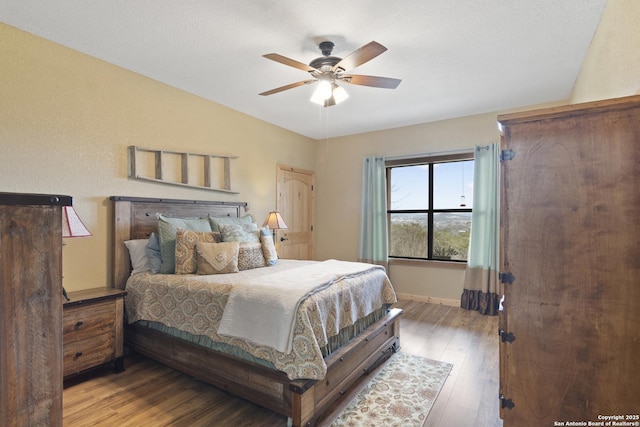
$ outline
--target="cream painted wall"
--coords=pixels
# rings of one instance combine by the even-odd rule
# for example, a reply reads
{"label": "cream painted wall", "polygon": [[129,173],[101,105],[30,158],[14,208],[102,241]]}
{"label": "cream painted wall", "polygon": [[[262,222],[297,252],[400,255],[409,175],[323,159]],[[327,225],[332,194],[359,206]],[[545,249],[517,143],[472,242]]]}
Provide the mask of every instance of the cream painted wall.
{"label": "cream painted wall", "polygon": [[[317,179],[317,201],[316,254],[319,259],[330,258],[357,259],[362,158],[373,155],[393,156],[445,151],[500,141],[495,119],[502,111],[414,126],[321,141],[318,146]],[[570,100],[509,111],[522,111],[573,103],[632,95],[640,90],[640,32],[637,27],[640,20],[640,0],[609,0],[574,89]],[[465,272],[459,268],[439,264],[417,263],[410,265],[392,265],[389,270],[390,277],[398,293],[410,295],[419,299],[460,300]]]}
{"label": "cream painted wall", "polygon": [[[94,237],[66,239],[63,256],[64,285],[69,291],[107,285],[109,277],[110,261],[110,206],[108,198],[113,195],[235,201],[248,201],[251,214],[260,222],[275,205],[276,164],[280,163],[310,170],[314,170],[316,142],[195,96],[0,23],[0,184],[0,191],[65,194],[73,196],[76,209]],[[131,145],[152,148],[240,156],[232,162],[232,189],[241,194],[233,195],[128,179],[127,147]]]}
{"label": "cream painted wall", "polygon": [[640,93],[640,57],[638,53],[640,49],[640,0],[608,0],[606,7],[576,83],[571,98],[571,102],[576,103],[627,96]]}
{"label": "cream painted wall", "polygon": [[[316,193],[317,213],[316,254],[318,259],[335,258],[357,260],[362,172],[362,158],[375,155],[388,157],[463,149],[471,149],[475,146],[500,141],[495,113],[490,113],[358,135],[319,141],[316,171]],[[392,265],[388,271],[397,293],[448,300],[459,300],[465,272],[458,266],[448,266],[441,263],[416,263],[416,266]]]}

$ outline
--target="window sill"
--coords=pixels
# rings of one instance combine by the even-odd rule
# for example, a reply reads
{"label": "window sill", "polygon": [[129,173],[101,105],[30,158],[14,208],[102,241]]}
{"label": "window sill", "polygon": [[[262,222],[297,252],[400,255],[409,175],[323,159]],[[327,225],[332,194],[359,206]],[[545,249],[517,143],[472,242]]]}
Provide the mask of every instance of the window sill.
{"label": "window sill", "polygon": [[439,268],[457,270],[465,270],[467,263],[430,260],[402,259],[390,258],[388,262],[389,266],[395,266],[393,265],[401,266],[422,267],[435,268]]}

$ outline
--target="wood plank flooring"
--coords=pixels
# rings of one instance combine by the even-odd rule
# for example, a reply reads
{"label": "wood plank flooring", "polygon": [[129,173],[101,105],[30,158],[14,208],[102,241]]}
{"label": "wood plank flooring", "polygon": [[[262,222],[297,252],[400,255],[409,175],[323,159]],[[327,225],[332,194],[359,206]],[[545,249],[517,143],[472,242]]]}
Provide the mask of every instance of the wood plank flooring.
{"label": "wood plank flooring", "polygon": [[[234,397],[149,359],[139,356],[128,356],[125,360],[126,371],[120,374],[113,374],[110,369],[94,371],[85,377],[67,381],[63,395],[64,413],[64,426],[69,427],[102,426],[159,426],[266,426],[286,426],[286,418],[241,399]],[[401,343],[403,352],[452,363],[453,369],[425,422],[426,427],[470,426],[489,427],[500,427],[498,391],[498,348],[497,317],[484,316],[455,307],[411,301],[400,301],[396,306],[405,309],[401,321]],[[343,408],[337,407],[336,414]]]}

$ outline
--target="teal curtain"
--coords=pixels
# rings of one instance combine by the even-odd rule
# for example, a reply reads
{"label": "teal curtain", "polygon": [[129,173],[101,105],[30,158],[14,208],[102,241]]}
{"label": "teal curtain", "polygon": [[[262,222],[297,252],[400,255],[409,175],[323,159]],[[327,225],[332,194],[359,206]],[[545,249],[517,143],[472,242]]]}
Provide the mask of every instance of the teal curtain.
{"label": "teal curtain", "polygon": [[368,157],[363,160],[363,173],[362,186],[360,231],[358,261],[382,265],[387,269],[388,259],[387,206],[386,171],[384,157]]}
{"label": "teal curtain", "polygon": [[499,149],[498,144],[491,144],[486,146],[475,146],[474,158],[473,201],[472,225],[467,266],[465,273],[464,287],[461,302],[461,307],[470,310],[476,310],[485,315],[494,315],[498,314],[500,299],[498,281],[498,262],[499,222]]}

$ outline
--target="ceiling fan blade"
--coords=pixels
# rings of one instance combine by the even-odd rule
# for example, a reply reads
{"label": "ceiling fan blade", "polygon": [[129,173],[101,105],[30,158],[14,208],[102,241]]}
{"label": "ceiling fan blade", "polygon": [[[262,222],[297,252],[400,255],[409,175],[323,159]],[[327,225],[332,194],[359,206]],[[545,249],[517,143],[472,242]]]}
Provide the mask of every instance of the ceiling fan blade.
{"label": "ceiling fan blade", "polygon": [[335,72],[339,69],[346,70],[350,70],[371,60],[387,50],[387,48],[380,44],[374,41],[372,41],[351,53],[335,65],[332,70]]}
{"label": "ceiling fan blade", "polygon": [[296,68],[300,69],[304,71],[311,72],[316,71],[316,69],[308,65],[292,59],[283,56],[275,53],[272,53],[263,55],[265,58]]}
{"label": "ceiling fan blade", "polygon": [[341,75],[341,80],[351,84],[382,88],[394,89],[400,84],[401,80],[399,79],[383,77],[362,75]]}
{"label": "ceiling fan blade", "polygon": [[301,81],[280,87],[261,93],[258,95],[266,96],[280,92],[297,87],[307,84],[310,84],[316,82],[317,80],[313,79],[315,80],[309,80]]}

